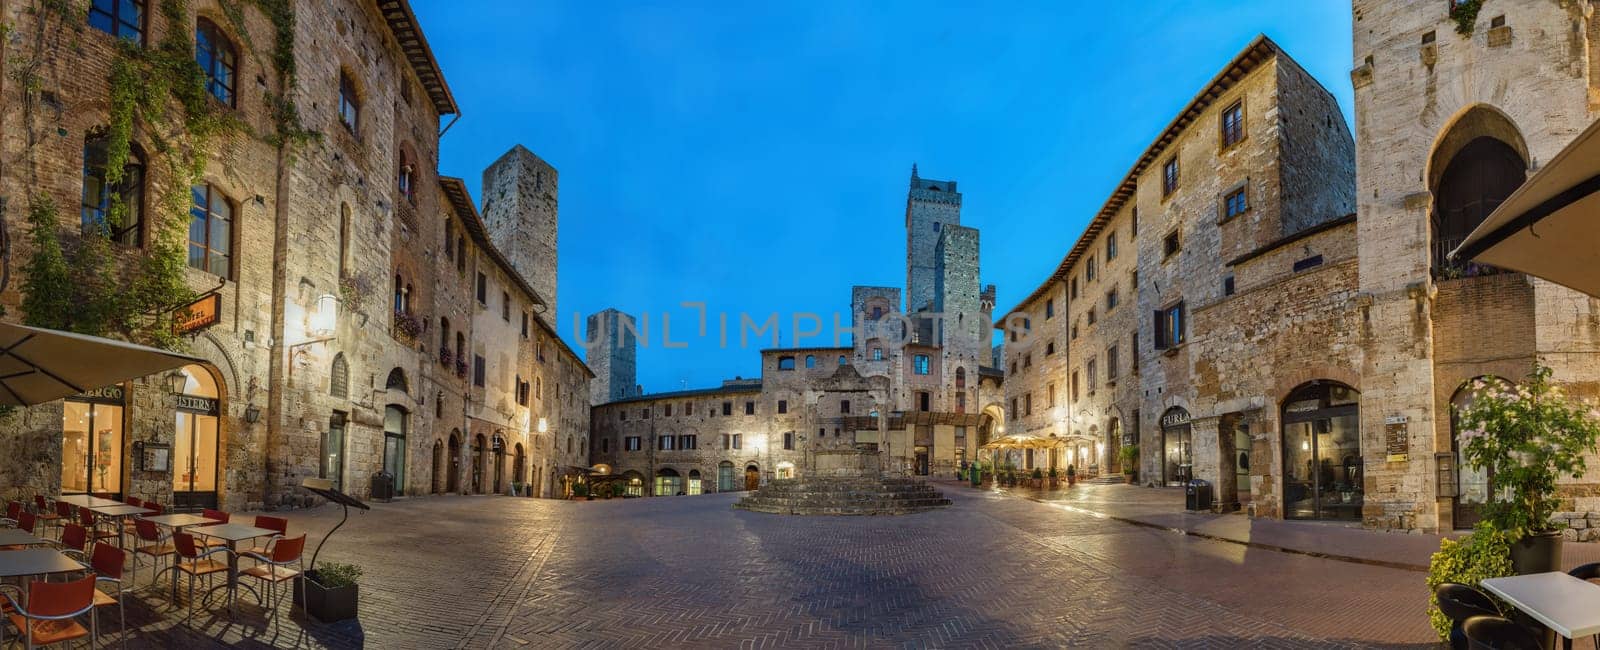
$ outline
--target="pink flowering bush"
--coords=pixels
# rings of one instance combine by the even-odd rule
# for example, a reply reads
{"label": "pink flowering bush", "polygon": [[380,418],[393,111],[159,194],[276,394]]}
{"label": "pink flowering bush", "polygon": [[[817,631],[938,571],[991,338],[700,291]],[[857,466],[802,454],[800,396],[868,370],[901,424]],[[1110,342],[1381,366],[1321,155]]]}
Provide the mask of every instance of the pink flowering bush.
{"label": "pink flowering bush", "polygon": [[1497,530],[1523,536],[1555,529],[1550,516],[1561,507],[1556,494],[1556,482],[1560,476],[1580,477],[1586,469],[1585,454],[1594,454],[1600,435],[1600,421],[1592,405],[1580,404],[1550,382],[1551,369],[1536,362],[1526,382],[1513,386],[1500,382],[1477,380],[1473,387],[1476,393],[1473,403],[1459,413],[1464,461],[1475,469],[1488,469],[1494,494],[1484,509],[1484,521]]}

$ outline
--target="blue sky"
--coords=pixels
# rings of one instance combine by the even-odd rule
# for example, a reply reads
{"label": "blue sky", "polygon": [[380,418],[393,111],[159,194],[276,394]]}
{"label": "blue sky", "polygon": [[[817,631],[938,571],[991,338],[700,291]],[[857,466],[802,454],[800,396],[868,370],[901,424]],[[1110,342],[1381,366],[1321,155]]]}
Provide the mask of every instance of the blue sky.
{"label": "blue sky", "polygon": [[[412,0],[464,115],[442,141],[442,173],[466,178],[476,198],[481,170],[514,143],[523,143],[560,171],[559,319],[562,336],[576,345],[572,316],[610,307],[650,316],[651,340],[639,352],[639,380],[649,392],[712,386],[724,378],[759,375],[758,343],[739,348],[738,314],[781,314],[783,346],[793,344],[789,313],[848,314],[851,285],[904,285],[904,204],[910,167],[915,161],[924,177],[957,180],[964,195],[963,224],[981,229],[983,282],[997,284],[1001,311],[1012,306],[1042,282],[1135,159],[1188,100],[1259,32],[1271,37],[1333,92],[1352,122],[1350,4],[1332,0],[1299,2],[975,3],[919,2],[507,2]],[[702,300],[713,315],[707,338],[696,337],[697,312],[679,304]],[[717,341],[716,313],[730,313],[729,347]],[[672,349],[662,346],[661,315],[672,319]],[[832,345],[827,335],[803,340],[805,345]]]}

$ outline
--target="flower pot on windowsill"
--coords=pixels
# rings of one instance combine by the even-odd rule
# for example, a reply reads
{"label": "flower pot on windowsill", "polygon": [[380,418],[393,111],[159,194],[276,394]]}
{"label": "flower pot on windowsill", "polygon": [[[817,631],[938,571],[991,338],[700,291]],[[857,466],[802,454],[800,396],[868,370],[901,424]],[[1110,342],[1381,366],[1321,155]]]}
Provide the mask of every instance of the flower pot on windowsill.
{"label": "flower pot on windowsill", "polygon": [[[307,611],[310,615],[325,623],[332,623],[358,617],[359,584],[350,584],[332,588],[324,587],[317,579],[317,572],[311,569],[301,578],[294,580],[294,596],[296,601],[305,603]],[[301,591],[305,589],[303,601]]]}

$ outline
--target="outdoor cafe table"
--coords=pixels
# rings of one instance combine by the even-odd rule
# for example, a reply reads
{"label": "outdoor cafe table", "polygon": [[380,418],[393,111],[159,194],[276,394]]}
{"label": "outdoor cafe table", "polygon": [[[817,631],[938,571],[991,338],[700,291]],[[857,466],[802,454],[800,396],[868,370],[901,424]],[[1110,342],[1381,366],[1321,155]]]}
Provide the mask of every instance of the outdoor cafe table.
{"label": "outdoor cafe table", "polygon": [[114,506],[126,505],[124,502],[111,499],[106,499],[85,494],[76,494],[59,496],[55,500],[58,502],[63,502],[75,506],[92,508]]}
{"label": "outdoor cafe table", "polygon": [[[228,561],[229,566],[228,579],[229,603],[231,609],[238,583],[238,543],[242,541],[277,535],[279,531],[240,524],[226,523],[189,529],[190,533],[227,541],[229,550]],[[256,594],[258,601],[261,595]]]}
{"label": "outdoor cafe table", "polygon": [[[217,520],[208,518],[198,515],[182,513],[145,517],[144,519],[157,525],[167,527],[177,531],[190,526],[205,525],[221,523]],[[172,571],[172,592],[176,598],[178,572],[174,565],[162,571]],[[155,579],[160,579],[158,573]]]}
{"label": "outdoor cafe table", "polygon": [[148,514],[155,511],[146,508],[118,503],[114,505],[90,507],[91,511],[101,515],[114,518],[118,521],[118,548],[125,548],[124,541],[125,527],[121,525],[121,520],[129,516]]}
{"label": "outdoor cafe table", "polygon": [[86,567],[59,551],[52,549],[22,549],[20,550],[0,551],[0,577],[9,577],[30,578],[34,576],[81,571]]}
{"label": "outdoor cafe table", "polygon": [[1486,579],[1480,583],[1484,588],[1564,637],[1566,647],[1570,648],[1572,639],[1600,633],[1600,586],[1561,572],[1543,573]]}
{"label": "outdoor cafe table", "polygon": [[0,546],[29,546],[51,543],[23,530],[12,528],[0,529]]}

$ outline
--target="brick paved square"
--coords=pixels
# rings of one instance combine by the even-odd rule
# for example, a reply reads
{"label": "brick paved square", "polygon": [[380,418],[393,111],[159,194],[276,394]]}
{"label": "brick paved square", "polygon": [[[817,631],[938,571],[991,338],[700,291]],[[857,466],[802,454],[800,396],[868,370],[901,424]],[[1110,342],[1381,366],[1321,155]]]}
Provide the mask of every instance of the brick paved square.
{"label": "brick paved square", "polygon": [[[795,517],[734,511],[735,495],[579,502],[491,497],[441,497],[395,501],[355,515],[322,552],[322,560],[357,563],[365,569],[359,623],[301,628],[298,619],[268,620],[247,597],[231,624],[220,607],[198,614],[190,625],[152,620],[169,609],[164,592],[144,591],[134,601],[132,647],[201,647],[220,644],[319,647],[426,648],[614,647],[1345,647],[1430,644],[1433,638],[1422,613],[1426,595],[1421,573],[1282,553],[1136,526],[1002,494],[940,485],[955,503],[944,510],[897,517]],[[336,508],[290,513],[292,531],[307,530],[315,543],[338,518]]]}

